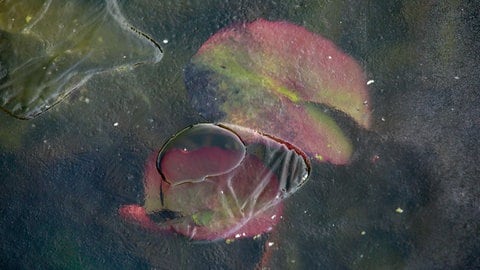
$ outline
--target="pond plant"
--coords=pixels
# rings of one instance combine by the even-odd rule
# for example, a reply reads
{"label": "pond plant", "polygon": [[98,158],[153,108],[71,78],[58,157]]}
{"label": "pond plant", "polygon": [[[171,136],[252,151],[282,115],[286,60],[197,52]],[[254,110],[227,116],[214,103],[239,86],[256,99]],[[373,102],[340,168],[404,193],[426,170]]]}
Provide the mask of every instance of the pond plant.
{"label": "pond plant", "polygon": [[252,237],[272,230],[282,216],[283,200],[305,183],[310,171],[310,162],[329,162],[336,165],[348,164],[353,151],[352,143],[328,111],[337,111],[349,117],[361,128],[370,127],[370,106],[365,75],[354,59],[342,52],[330,41],[299,26],[286,22],[272,22],[260,19],[250,23],[236,24],[219,31],[207,40],[192,58],[185,70],[185,82],[190,102],[207,123],[187,127],[167,141],[158,154],[153,154],[147,161],[144,174],[145,200],[143,205],[126,205],[119,209],[121,216],[154,231],[172,231],[194,240],[213,240]]}

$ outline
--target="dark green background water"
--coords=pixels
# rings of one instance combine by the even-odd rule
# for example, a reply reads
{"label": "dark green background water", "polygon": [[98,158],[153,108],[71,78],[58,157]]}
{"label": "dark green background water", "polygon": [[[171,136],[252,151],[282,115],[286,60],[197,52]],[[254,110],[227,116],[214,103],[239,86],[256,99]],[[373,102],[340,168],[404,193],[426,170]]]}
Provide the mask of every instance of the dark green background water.
{"label": "dark green background water", "polygon": [[[157,65],[143,65],[132,70],[104,74],[95,77],[66,100],[34,120],[26,121],[18,120],[4,113],[0,113],[0,268],[5,269],[209,269],[253,269],[263,257],[265,242],[274,242],[266,266],[277,269],[471,269],[480,267],[480,196],[479,177],[480,93],[479,72],[480,24],[478,1],[145,1],[120,1],[124,14],[132,24],[149,34],[163,46],[164,58]],[[286,201],[284,217],[274,232],[259,239],[246,239],[230,243],[195,243],[178,236],[151,234],[121,220],[116,212],[121,204],[143,203],[142,173],[144,160],[151,152],[157,150],[169,136],[186,126],[201,120],[187,102],[183,79],[183,67],[206,39],[221,28],[235,22],[250,21],[260,17],[272,20],[286,20],[303,26],[334,41],[338,46],[358,60],[374,83],[370,85],[374,120],[371,131],[360,130],[340,115],[338,120],[355,143],[356,151],[351,165],[339,167],[314,163],[312,177],[304,187]],[[370,160],[375,154],[381,158],[374,164]],[[401,214],[394,211],[399,207],[405,210]]]}

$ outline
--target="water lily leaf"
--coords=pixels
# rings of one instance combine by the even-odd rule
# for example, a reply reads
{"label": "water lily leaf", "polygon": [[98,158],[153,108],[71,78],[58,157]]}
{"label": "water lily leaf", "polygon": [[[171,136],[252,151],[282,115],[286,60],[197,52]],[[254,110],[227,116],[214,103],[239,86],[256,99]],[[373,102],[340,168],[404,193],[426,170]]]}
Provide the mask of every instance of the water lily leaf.
{"label": "water lily leaf", "polygon": [[162,57],[162,50],[152,39],[129,24],[121,12],[116,0],[96,1],[87,1],[75,0],[71,1],[49,0],[42,1],[22,0],[8,0],[0,2],[0,107],[15,117],[26,119],[31,119],[56,104],[75,89],[82,85],[95,74],[113,70],[127,70],[141,63],[157,63]]}
{"label": "water lily leaf", "polygon": [[[152,155],[147,162],[145,176],[145,206],[128,205],[121,208],[120,213],[124,218],[135,221],[152,230],[171,230],[196,240],[209,240],[251,237],[271,230],[279,220],[283,207],[281,201],[295,192],[305,183],[310,171],[310,166],[305,154],[298,149],[273,137],[259,133],[251,129],[229,124],[198,124],[181,131],[167,142],[158,154],[157,169]],[[158,219],[158,216],[166,213],[171,217]]]}
{"label": "water lily leaf", "polygon": [[209,38],[192,58],[185,71],[185,80],[192,104],[206,120],[227,122],[252,128],[278,137],[293,144],[322,161],[329,161],[336,164],[343,164],[348,162],[352,152],[351,142],[342,132],[334,119],[312,105],[319,105],[343,112],[364,128],[369,128],[371,115],[365,76],[357,62],[339,49],[330,41],[299,26],[286,22],[271,22],[261,19],[251,23],[238,24],[224,29]]}

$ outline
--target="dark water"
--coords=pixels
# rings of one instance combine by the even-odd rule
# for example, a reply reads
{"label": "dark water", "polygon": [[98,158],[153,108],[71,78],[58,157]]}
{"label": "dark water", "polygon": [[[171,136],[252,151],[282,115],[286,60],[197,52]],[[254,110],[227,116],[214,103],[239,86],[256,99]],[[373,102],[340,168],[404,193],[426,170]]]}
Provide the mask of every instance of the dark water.
{"label": "dark water", "polygon": [[[445,1],[440,4],[421,1],[262,1],[185,1],[121,1],[119,6],[130,23],[149,35],[162,46],[165,55],[159,63],[97,75],[56,106],[32,120],[17,120],[4,112],[0,116],[0,269],[252,269],[259,264],[274,269],[472,269],[480,267],[480,215],[479,158],[480,94],[479,71],[480,23],[479,4],[474,1]],[[117,213],[119,205],[143,202],[142,177],[144,162],[150,153],[159,149],[170,136],[184,127],[202,121],[187,101],[183,77],[184,66],[205,40],[219,29],[236,22],[250,21],[260,17],[272,20],[286,20],[303,26],[332,40],[347,53],[357,59],[373,82],[370,86],[374,121],[371,130],[360,129],[342,115],[334,115],[354,143],[355,151],[351,164],[343,166],[314,163],[310,180],[286,201],[283,219],[272,232],[259,238],[239,240],[232,242],[196,243],[175,235],[152,234],[121,220]]]}

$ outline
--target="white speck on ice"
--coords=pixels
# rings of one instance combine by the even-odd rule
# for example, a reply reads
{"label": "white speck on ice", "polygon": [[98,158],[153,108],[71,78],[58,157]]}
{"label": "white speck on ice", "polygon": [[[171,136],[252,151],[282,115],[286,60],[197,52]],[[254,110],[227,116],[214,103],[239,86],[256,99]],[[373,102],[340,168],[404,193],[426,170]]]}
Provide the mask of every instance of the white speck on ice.
{"label": "white speck on ice", "polygon": [[274,242],[268,242],[268,246],[270,247],[274,245]]}
{"label": "white speck on ice", "polygon": [[332,59],[332,56],[328,56],[328,59]]}
{"label": "white speck on ice", "polygon": [[400,214],[404,212],[404,210],[402,208],[398,207],[397,207],[395,211],[395,212]]}
{"label": "white speck on ice", "polygon": [[272,216],[271,217],[272,220],[276,218],[276,215],[274,215]]}
{"label": "white speck on ice", "polygon": [[116,122],[112,125],[115,127],[117,127],[119,124],[120,123]]}
{"label": "white speck on ice", "polygon": [[164,39],[162,42],[165,44],[167,44],[169,42],[168,39]]}
{"label": "white speck on ice", "polygon": [[369,85],[374,83],[375,82],[372,78],[371,80],[368,80],[366,84]]}
{"label": "white speck on ice", "polygon": [[239,238],[241,235],[240,234],[236,234],[235,237],[235,238]]}
{"label": "white speck on ice", "polygon": [[455,79],[457,80],[461,78],[458,76],[454,76],[454,80]]}

